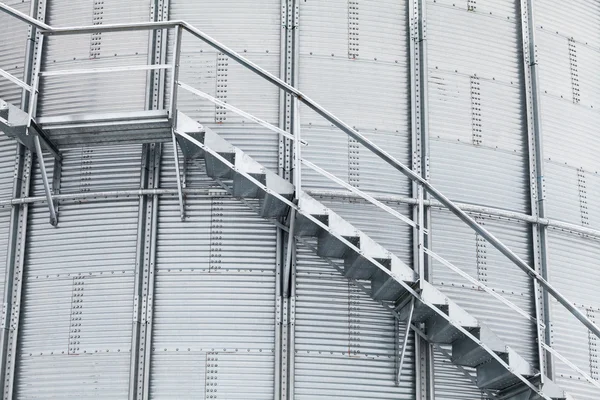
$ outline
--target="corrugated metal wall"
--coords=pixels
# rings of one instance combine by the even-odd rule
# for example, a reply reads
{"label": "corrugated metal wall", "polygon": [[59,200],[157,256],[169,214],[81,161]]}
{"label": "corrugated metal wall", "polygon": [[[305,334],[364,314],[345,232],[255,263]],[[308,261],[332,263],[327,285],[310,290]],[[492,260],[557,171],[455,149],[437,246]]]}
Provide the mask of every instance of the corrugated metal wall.
{"label": "corrugated metal wall", "polygon": [[[596,1],[576,0],[568,3],[552,0],[537,0],[535,7],[535,22],[540,82],[541,123],[543,132],[544,172],[546,180],[548,217],[596,229],[600,228],[600,217],[597,201],[600,185],[597,153],[600,149],[597,132],[599,115],[600,86],[597,71],[600,60],[600,7]],[[597,261],[600,254],[600,242],[568,232],[551,230],[549,234],[549,280],[593,320],[598,314],[599,305],[596,287],[600,281],[597,270]],[[583,370],[596,379],[600,378],[599,372],[597,339],[559,305],[551,302],[552,344]],[[572,392],[579,399],[597,399],[600,392],[559,361],[555,361],[557,381]]]}
{"label": "corrugated metal wall", "polygon": [[[49,399],[54,398],[125,398],[128,392],[134,281],[138,216],[138,199],[103,201],[65,201],[60,204],[60,226],[54,229],[48,222],[48,210],[44,204],[37,204],[30,208],[28,225],[26,253],[15,389],[17,398]],[[120,149],[84,148],[65,150],[61,182],[65,192],[96,191],[125,184],[129,189],[139,187],[141,158],[141,146],[128,146]],[[33,191],[39,193],[42,187],[39,171],[36,166]],[[124,181],[114,172],[120,169],[127,177]]]}
{"label": "corrugated metal wall", "polygon": [[[529,213],[529,181],[520,10],[518,1],[471,1],[462,3],[446,0],[428,0],[426,4],[429,114],[430,170],[432,183],[454,200]],[[448,212],[434,210],[432,214],[432,248],[437,253],[518,305],[535,316],[533,285],[529,278],[483,239]],[[433,263],[432,270],[434,284],[492,329],[531,363],[537,365],[536,329],[534,325],[439,263]],[[435,391],[439,398],[458,398],[479,399],[482,395],[463,373],[438,354],[435,365]],[[532,240],[529,225],[513,221],[480,217],[476,219],[532,265]]]}
{"label": "corrugated metal wall", "polygon": [[[0,37],[5,38],[11,37],[11,40],[3,40],[0,44],[0,68],[11,74],[17,78],[23,80],[25,63],[26,45],[28,34],[28,25],[3,13],[0,16]],[[0,99],[20,107],[22,89],[4,77],[0,77]],[[26,14],[30,13],[31,1],[13,0],[4,1],[4,3]]]}
{"label": "corrugated metal wall", "polygon": [[[410,95],[408,45],[408,1],[357,1],[335,0],[300,2],[299,65],[299,89],[310,94],[311,98],[348,123],[407,165],[410,159]],[[372,192],[407,195],[410,188],[406,178],[336,128],[331,127],[325,120],[305,107],[301,107],[300,115],[302,136],[311,144],[302,150],[304,157],[357,187]],[[304,185],[308,188],[322,189],[339,188],[335,184],[306,167],[303,171]]]}
{"label": "corrugated metal wall", "polygon": [[[280,63],[281,7],[280,0],[267,0],[258,2],[249,0],[224,1],[216,0],[198,2],[191,0],[170,0],[170,20],[183,19],[275,75],[279,75]],[[279,91],[272,85],[189,34],[183,34],[180,81],[275,125],[279,125]],[[212,129],[272,170],[277,171],[278,161],[278,138],[276,133],[243,119],[235,114],[180,88],[178,98],[178,109]],[[171,33],[170,38],[171,45],[174,40]]]}
{"label": "corrugated metal wall", "polygon": [[[145,109],[146,89],[146,71],[129,71],[125,72],[97,73],[81,75],[66,75],[42,77],[40,89],[41,93],[38,115],[49,116],[78,113],[87,113],[141,111]],[[148,64],[149,33],[145,31],[124,32],[100,33],[51,37],[46,40],[42,69],[48,71],[117,67]],[[115,23],[150,21],[150,0],[137,0],[124,2],[117,0],[80,0],[75,2],[64,0],[48,0],[46,23],[55,26],[99,25]]]}
{"label": "corrugated metal wall", "polygon": [[[272,399],[274,382],[275,290],[275,227],[270,223],[263,220],[241,202],[213,189],[214,195],[186,196],[186,221],[181,222],[177,197],[161,199],[158,214],[158,228],[150,390],[150,399],[197,397],[217,399]],[[161,186],[174,186],[175,174],[171,146],[165,146],[162,162]],[[208,189],[215,184],[206,179],[202,164],[198,163],[189,172],[191,187]]]}
{"label": "corrugated metal wall", "polygon": [[[202,164],[188,162],[187,185],[205,192],[186,197],[186,222],[180,222],[177,196],[161,197],[159,204],[150,385],[151,398],[180,398],[193,394],[201,398],[272,398],[275,375],[275,327],[276,237],[274,227],[228,196],[206,177]],[[138,198],[60,202],[59,228],[49,226],[45,204],[32,205],[29,212],[23,296],[15,386],[17,398],[124,398],[128,392],[138,212]],[[530,203],[520,1],[479,1],[423,0],[427,25],[427,64],[430,172],[433,183],[455,200],[529,214]],[[411,162],[409,1],[333,0],[299,2],[299,88],[406,164]],[[592,0],[535,0],[547,210],[550,218],[598,229],[600,214],[593,201],[600,188],[597,166],[598,140],[595,134],[600,86],[595,74],[600,61],[600,7]],[[394,386],[395,322],[391,314],[302,245],[297,253],[295,398],[415,398],[413,340],[400,387]],[[185,20],[277,75],[282,62],[282,1],[170,1],[169,18]],[[277,125],[280,118],[280,93],[272,86],[186,34],[183,41],[181,80],[222,100]],[[302,155],[359,188],[378,194],[410,196],[408,180],[303,106],[301,113],[302,136],[310,143]],[[436,252],[533,314],[533,287],[525,275],[447,212],[435,209],[432,215],[432,247]],[[146,72],[111,73],[111,85],[103,74],[43,78],[40,115],[137,110],[146,108]],[[139,188],[141,146],[65,148],[60,193]],[[48,38],[43,66],[47,71],[147,63],[149,43],[147,31]],[[591,318],[600,317],[597,295],[599,241],[564,231],[549,230],[549,278]],[[433,283],[487,324],[531,362],[537,364],[536,333],[531,324],[440,265],[433,264]],[[274,171],[280,160],[278,136],[180,89],[180,109],[216,131]],[[55,26],[100,24],[150,20],[151,0],[49,1],[46,22]],[[410,264],[412,260],[412,231],[371,206],[335,197],[316,197]],[[600,378],[597,340],[552,302],[552,344],[595,378]],[[437,399],[481,399],[483,394],[439,352],[434,353],[435,393]],[[22,78],[26,25],[1,15],[0,36],[15,38],[0,42],[0,67]],[[533,263],[531,228],[524,223],[488,216],[475,217],[527,261]],[[6,139],[0,143],[0,199],[12,192],[15,145]],[[582,400],[599,397],[575,372],[556,362],[557,380]],[[164,145],[160,187],[175,188],[172,147]],[[304,187],[314,191],[340,188],[310,170],[304,170]],[[0,98],[19,104],[20,90],[0,79]],[[8,230],[9,208],[0,209],[0,240]],[[38,169],[33,188],[35,195],[43,195]],[[388,203],[406,216],[411,214],[409,206]],[[7,2],[27,13],[29,2]],[[6,247],[0,246],[0,259],[6,259]]]}
{"label": "corrugated metal wall", "polygon": [[[310,248],[300,245],[297,252],[296,295],[295,374],[295,399],[329,399],[333,398],[356,399],[415,399],[413,345],[410,341],[400,385],[395,387],[396,350],[396,331],[394,318],[389,311],[375,302],[354,283],[345,278],[330,265],[315,254]],[[368,287],[369,282],[360,282]]]}

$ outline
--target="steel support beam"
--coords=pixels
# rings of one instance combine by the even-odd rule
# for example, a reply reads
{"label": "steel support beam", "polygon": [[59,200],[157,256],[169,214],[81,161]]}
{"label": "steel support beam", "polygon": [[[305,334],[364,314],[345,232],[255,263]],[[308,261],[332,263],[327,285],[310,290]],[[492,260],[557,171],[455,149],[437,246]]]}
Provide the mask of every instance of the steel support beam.
{"label": "steel support beam", "polygon": [[[399,387],[402,374],[407,349],[408,341],[410,335],[411,327],[411,323],[415,306],[415,300],[413,297],[408,305],[409,309],[409,313],[405,321],[401,321],[405,323],[405,329],[403,333],[402,338],[398,340],[399,344],[396,365],[396,375],[395,384]],[[398,326],[400,321],[396,317],[396,322]]]}
{"label": "steel support beam", "polygon": [[174,158],[176,177],[178,196],[179,203],[180,209],[180,219],[185,222],[185,204],[184,195],[182,191],[183,187],[180,169],[179,154],[177,141],[174,132],[172,132],[172,142]]}
{"label": "steel support beam", "polygon": [[[283,265],[282,286],[281,332],[280,359],[279,370],[276,374],[280,382],[276,390],[275,399],[290,400],[294,398],[294,337],[295,331],[293,317],[295,306],[295,275],[296,249],[293,232],[295,223],[295,211],[291,209],[286,224],[288,228],[287,241],[279,243],[281,253],[286,255]],[[299,149],[300,145],[293,139],[299,139],[299,125],[297,101],[288,91],[280,90],[280,116],[278,133],[279,137],[279,175],[296,184],[296,196],[300,189]],[[281,41],[281,58],[280,79],[293,86],[298,78],[298,38],[299,6],[296,0],[281,0],[281,18],[282,22]],[[255,119],[254,121],[264,126],[263,121]],[[281,229],[282,240],[285,236]]]}
{"label": "steel support beam", "polygon": [[[155,256],[158,212],[158,196],[153,196],[140,199],[140,205],[138,223],[138,229],[136,271],[136,281],[134,299],[134,310],[133,323],[134,333],[132,337],[132,350],[130,369],[130,380],[129,399],[139,400],[148,398],[153,306]],[[162,148],[161,144],[149,144],[144,146],[142,177],[142,185],[151,188],[157,186],[160,174],[160,164]]]}
{"label": "steel support beam", "polygon": [[[139,366],[143,368],[144,373],[143,378],[143,397],[138,393],[138,400],[149,398],[149,387],[151,363],[153,316],[154,306],[154,283],[156,260],[156,245],[158,226],[158,207],[159,199],[156,195],[148,204],[146,222],[150,217],[150,224],[146,223],[146,239],[150,234],[150,240],[149,247],[147,241],[144,250],[144,279],[147,295],[143,296],[142,310],[143,314],[142,326],[145,326],[145,332],[142,330],[144,341],[144,356],[140,355]],[[162,144],[152,144],[151,147],[154,146],[154,161],[152,174],[149,177],[149,186],[153,187],[158,186],[160,174],[160,164],[162,149]]]}
{"label": "steel support beam", "polygon": [[[0,374],[4,382],[4,388],[1,399],[10,399],[12,395],[16,357],[16,346],[18,330],[24,262],[24,253],[29,205],[12,205],[9,232],[9,239],[6,270],[6,278],[2,311],[2,335],[0,341]],[[32,153],[21,145],[17,145],[17,151],[15,167],[15,177],[13,187],[13,195],[19,197],[25,197],[29,195],[32,167]]]}
{"label": "steel support beam", "polygon": [[[130,377],[129,400],[139,400],[148,398],[151,354],[154,287],[154,275],[156,251],[156,239],[158,227],[158,205],[159,199],[157,195],[150,197],[140,198],[138,220],[137,258],[136,263],[134,307],[134,335],[132,335],[132,351],[130,367]],[[159,181],[162,152],[162,144],[156,143],[143,145],[141,184],[142,189],[156,190],[160,185]],[[165,69],[154,69],[149,71],[147,76],[146,109],[151,110],[160,110],[164,108],[165,79]],[[166,29],[152,31],[149,43],[148,64],[155,65],[164,65],[166,61],[167,33]],[[151,7],[151,16],[153,21],[161,21],[168,18],[168,0],[153,0]],[[174,152],[178,148],[174,143]],[[175,73],[174,67],[171,73]]]}
{"label": "steel support beam", "polygon": [[[425,0],[410,0],[409,5],[409,46],[411,106],[411,120],[412,168],[413,172],[425,180],[429,180],[429,167],[428,162],[429,154],[428,137],[427,66]],[[413,260],[414,268],[421,278],[420,282],[428,280],[430,275],[428,259],[425,255],[425,248],[431,248],[431,236],[429,232],[430,208],[425,206],[426,194],[417,181],[412,181],[412,196],[416,201],[413,207]],[[417,379],[415,383],[416,397],[420,400],[434,399],[433,385],[428,383],[433,376],[433,365],[431,356],[432,347],[421,337],[415,331],[414,335],[415,347],[415,370]]]}
{"label": "steel support beam", "polygon": [[[25,250],[29,204],[14,204],[11,208],[6,266],[6,277],[2,310],[2,327],[0,339],[0,376],[4,384],[0,396],[1,400],[12,399],[15,379],[15,369],[17,357],[18,331],[20,320],[21,298],[24,269]],[[33,154],[24,146],[16,143],[15,170],[12,195],[14,199],[29,198],[33,164]],[[37,68],[35,58],[38,34],[35,27],[30,25],[26,45],[23,80],[30,86],[32,82],[34,69]],[[36,24],[47,26],[38,20],[45,19],[46,7],[45,0],[33,0],[31,5],[29,14],[36,18],[23,14],[27,20],[32,20]],[[29,105],[33,100],[31,91],[23,90],[21,98],[21,110],[29,110]]]}
{"label": "steel support beam", "polygon": [[[143,316],[142,310],[143,296],[145,283],[143,278],[144,260],[144,249],[146,245],[146,226],[147,202],[152,200],[153,197],[143,196],[139,198],[138,209],[138,225],[137,230],[136,253],[135,278],[132,326],[132,338],[130,366],[129,391],[128,398],[130,400],[137,399],[137,393],[143,393],[143,367],[139,368],[138,362],[140,356],[144,351],[144,345],[141,341],[141,335]],[[143,145],[142,152],[140,187],[143,189],[148,189],[148,176],[151,172],[151,164],[150,145]]]}
{"label": "steel support beam", "polygon": [[[539,83],[535,36],[535,29],[532,0],[520,0],[523,55],[527,119],[527,131],[529,164],[531,212],[534,217],[541,218],[546,218],[546,198],[544,178],[544,168],[542,138],[542,129],[540,116]],[[546,351],[543,345],[551,343],[550,320],[550,304],[547,292],[540,286],[539,282],[534,281],[536,319],[545,321],[545,328],[537,323],[536,330],[540,370],[544,372],[541,378],[541,383],[544,383],[545,376],[554,379],[554,370],[552,354]],[[544,279],[548,279],[547,266],[548,257],[547,230],[546,226],[539,224],[532,227],[534,258],[534,268]]]}

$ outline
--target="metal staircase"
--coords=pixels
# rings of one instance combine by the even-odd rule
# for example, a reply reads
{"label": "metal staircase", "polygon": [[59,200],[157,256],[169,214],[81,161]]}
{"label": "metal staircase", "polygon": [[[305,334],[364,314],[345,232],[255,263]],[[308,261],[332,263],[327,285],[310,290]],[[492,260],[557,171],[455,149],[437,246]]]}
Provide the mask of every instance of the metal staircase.
{"label": "metal staircase", "polygon": [[[418,327],[422,326],[429,343],[452,345],[452,362],[457,365],[477,368],[477,387],[493,392],[498,399],[517,400],[549,399],[556,400],[567,400],[572,398],[547,377],[541,377],[540,373],[488,328],[429,283],[421,279],[413,269],[343,218],[303,191],[296,193],[294,185],[263,166],[211,130],[202,126],[181,112],[177,112],[175,133],[180,147],[187,158],[204,160],[208,177],[229,183],[234,197],[258,200],[259,206],[257,210],[262,217],[276,219],[288,217],[293,208],[296,213],[294,236],[317,239],[317,254],[322,257],[343,259],[345,277],[351,279],[370,280],[370,295],[374,300],[388,303],[394,307],[399,317]],[[0,101],[0,130],[36,152],[34,139],[37,135],[47,149],[54,149],[53,138],[63,143],[84,143],[90,136],[98,135],[109,140],[111,136],[122,138],[120,142],[166,141],[170,136],[172,120],[157,112],[126,118],[111,116],[72,116],[58,120],[41,118],[39,126],[34,120],[34,129],[28,129],[28,114],[12,105]]]}
{"label": "metal staircase", "polygon": [[[534,270],[427,181],[302,93],[187,23],[183,21],[63,28],[52,28],[0,3],[0,9],[40,30],[45,35],[79,34],[100,31],[175,29],[176,35],[173,66],[157,65],[157,69],[173,68],[170,108],[163,111],[141,111],[137,113],[101,115],[76,115],[61,117],[35,117],[39,70],[34,72],[34,84],[18,83],[32,94],[28,113],[0,101],[0,129],[40,156],[42,145],[61,161],[57,146],[93,142],[101,143],[156,142],[176,140],[187,158],[204,161],[208,176],[220,182],[225,180],[234,196],[258,201],[257,213],[282,226],[279,221],[287,220],[291,236],[311,238],[317,242],[316,253],[323,257],[343,260],[343,273],[349,279],[370,280],[370,296],[375,300],[389,305],[400,318],[408,322],[432,344],[452,345],[452,361],[455,365],[476,368],[476,385],[496,399],[519,400],[544,399],[548,400],[571,399],[561,388],[534,368],[483,324],[426,281],[394,255],[324,205],[301,190],[299,176],[291,183],[266,168],[216,134],[177,110],[178,69],[182,29],[205,42],[294,97],[295,112],[300,101],[419,185],[534,279],[595,334],[600,336],[600,329],[596,326]],[[51,193],[42,160],[41,166],[52,223],[56,223]],[[279,133],[295,140],[294,152],[296,174],[301,160],[298,150],[300,139],[285,132]],[[40,42],[36,56],[40,61],[43,48]]]}
{"label": "metal staircase", "polygon": [[[479,388],[494,391],[498,399],[523,400],[543,399],[566,400],[572,398],[546,376],[539,392],[528,386],[521,378],[525,378],[534,386],[540,379],[540,373],[488,328],[429,283],[421,279],[413,270],[397,257],[330,209],[304,192],[297,193],[297,208],[288,202],[294,195],[294,185],[267,169],[209,129],[202,126],[179,112],[176,131],[181,148],[186,157],[204,159],[208,176],[215,179],[231,181],[233,196],[249,199],[258,199],[260,206],[258,210],[262,217],[278,218],[287,217],[292,207],[297,213],[294,231],[295,236],[317,238],[317,254],[322,257],[343,259],[344,275],[350,279],[370,280],[371,295],[374,300],[388,302],[396,308],[401,318],[409,319],[412,324],[423,324],[428,340],[433,344],[452,344],[452,362],[461,366],[475,367],[477,372],[477,384]],[[418,295],[416,302],[412,302],[411,287]],[[477,342],[463,334],[465,330],[476,338]],[[443,311],[441,316],[435,309]],[[495,358],[494,353],[504,364]]]}

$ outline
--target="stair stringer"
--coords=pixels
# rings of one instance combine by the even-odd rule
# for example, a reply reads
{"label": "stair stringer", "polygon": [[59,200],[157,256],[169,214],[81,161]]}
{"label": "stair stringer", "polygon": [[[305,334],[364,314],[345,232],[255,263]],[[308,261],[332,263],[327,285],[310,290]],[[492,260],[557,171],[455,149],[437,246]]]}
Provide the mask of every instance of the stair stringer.
{"label": "stair stringer", "polygon": [[[371,280],[371,297],[375,300],[401,302],[407,295],[416,298],[416,314],[411,322],[424,324],[428,340],[432,343],[463,344],[467,339],[476,344],[475,348],[466,346],[470,356],[461,361],[465,365],[476,367],[478,386],[500,392],[527,393],[531,399],[542,398],[549,400],[568,399],[568,395],[547,378],[552,395],[546,395],[530,381],[541,376],[527,361],[495,335],[492,331],[428,282],[420,280],[417,274],[401,260],[326,206],[303,191],[296,193],[297,204],[291,201],[295,188],[288,182],[253,160],[241,150],[233,146],[212,131],[179,112],[176,133],[185,145],[193,144],[203,150],[197,154],[206,162],[208,176],[220,180],[233,180],[232,191],[235,197],[259,198],[263,204],[258,211],[264,217],[286,217],[290,208],[295,208],[297,216],[295,236],[309,236],[318,238],[317,254],[323,257],[343,259],[346,267],[349,259],[348,273],[355,274],[357,262],[367,272],[361,271],[361,278]],[[245,189],[236,195],[236,182],[242,182]],[[249,183],[258,187],[257,191],[246,190]],[[509,394],[506,399],[517,400],[521,398]],[[274,208],[277,212],[270,212],[265,206]],[[211,144],[217,148],[212,150]]]}

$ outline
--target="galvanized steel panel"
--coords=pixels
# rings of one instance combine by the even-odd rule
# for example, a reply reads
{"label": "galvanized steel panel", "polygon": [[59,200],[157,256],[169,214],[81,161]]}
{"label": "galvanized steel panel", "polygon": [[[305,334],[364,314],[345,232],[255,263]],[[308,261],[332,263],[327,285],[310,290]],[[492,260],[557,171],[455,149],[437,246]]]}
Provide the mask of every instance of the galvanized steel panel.
{"label": "galvanized steel panel", "polygon": [[[169,6],[170,20],[183,19],[277,76],[280,70],[281,5],[279,0],[257,1],[208,1],[172,0]],[[182,39],[181,68],[178,80],[277,126],[279,122],[279,90],[272,85],[189,34],[184,33]],[[255,124],[194,95],[180,88],[178,94],[178,109],[207,126],[266,166],[276,171],[278,164],[278,134]],[[168,61],[172,63],[173,32],[170,32]],[[167,74],[167,102],[170,97],[170,87],[171,75]]]}
{"label": "galvanized steel panel", "polygon": [[[598,358],[597,339],[581,323],[559,304],[555,301],[551,301],[551,345],[571,362],[594,379],[598,380]],[[579,374],[561,361],[555,358],[556,382],[567,390],[578,400],[593,400],[599,398],[600,390],[592,385]],[[579,307],[581,311],[597,323],[598,308],[591,309],[586,307]]]}
{"label": "galvanized steel panel", "polygon": [[[488,243],[450,213],[435,210],[432,214],[432,250],[474,278],[479,280],[504,297],[535,317],[533,285],[529,277]],[[473,315],[488,326],[501,338],[533,365],[537,365],[537,354],[535,325],[440,263],[434,262],[432,266],[433,284]],[[477,217],[477,221],[485,227],[527,262],[531,264],[531,234],[528,225],[520,222]]]}
{"label": "galvanized steel panel", "polygon": [[[548,216],[575,224],[598,228],[600,222],[596,202],[600,187],[598,176],[598,150],[600,146],[596,133],[599,117],[597,106],[600,95],[599,83],[595,72],[600,61],[600,29],[597,22],[600,11],[597,1],[577,0],[567,3],[549,0],[538,0],[535,9],[538,61],[540,73],[541,111],[548,210]],[[550,282],[595,322],[599,305],[597,288],[600,277],[597,272],[597,261],[600,256],[600,246],[597,241],[572,232],[550,229],[548,235],[548,277]],[[572,316],[553,300],[550,309],[552,346],[585,372],[598,380],[597,340]],[[555,358],[556,380],[577,399],[597,399],[600,393],[574,371]]]}
{"label": "galvanized steel panel", "polygon": [[4,135],[5,134],[0,134],[0,200],[6,200],[12,198],[12,193],[14,184],[17,144],[15,140]]}
{"label": "galvanized steel panel", "polygon": [[[79,398],[83,397],[120,398],[127,396],[131,345],[134,278],[138,218],[138,198],[103,201],[62,201],[59,208],[59,228],[54,228],[48,222],[48,209],[44,203],[30,207],[28,227],[23,296],[16,375],[16,393],[19,398]],[[78,168],[71,168],[73,157],[81,162],[80,152],[66,152],[62,181],[66,187],[77,186],[85,174]],[[92,178],[90,189],[105,188],[109,180]],[[34,189],[41,186],[39,170],[36,163]],[[139,177],[139,163],[136,171],[129,171],[130,177]],[[118,175],[113,182],[118,183]]]}
{"label": "galvanized steel panel", "polygon": [[[228,197],[186,196],[186,222],[179,219],[179,205],[176,198],[162,198],[159,204],[157,250],[156,262],[150,398],[177,398],[195,393],[206,393],[206,398],[254,398],[267,399],[273,397],[275,313],[275,232],[273,225],[261,219],[239,201]],[[174,371],[179,378],[173,380]]]}
{"label": "galvanized steel panel", "polygon": [[431,181],[454,200],[487,205],[525,212],[529,209],[529,175],[527,171],[526,123],[524,101],[520,32],[521,28],[515,1],[489,2],[480,5],[442,1],[427,1],[428,64],[429,72],[430,169]]}
{"label": "galvanized steel panel", "polygon": [[[410,340],[400,385],[395,387],[395,320],[391,313],[364,293],[355,283],[346,279],[331,266],[305,246],[299,245],[297,252],[295,327],[295,399],[328,399],[333,398],[356,399],[415,399],[414,350],[412,339]],[[368,281],[360,282],[368,288]]]}
{"label": "galvanized steel panel", "polygon": [[[3,39],[0,43],[0,68],[11,74],[19,79],[24,80],[25,57],[28,32],[28,25],[4,13],[0,13],[0,37],[5,38],[12,38],[8,40]],[[12,82],[3,77],[0,77],[0,99],[19,107],[21,102],[21,95],[23,90]],[[5,4],[18,10],[28,15],[30,11],[31,1],[13,0],[7,0]]]}
{"label": "galvanized steel panel", "polygon": [[[108,398],[126,396],[128,388],[128,369],[130,354],[133,290],[137,223],[137,200],[81,204],[76,202],[60,205],[60,229],[49,226],[47,208],[42,204],[33,207],[30,217],[19,347],[17,370],[17,395],[25,397],[35,393],[35,398],[54,398],[59,387],[61,398],[81,398],[87,390],[85,384],[90,375],[97,375],[98,383],[93,393],[101,398]],[[63,385],[62,374],[74,378],[71,387]],[[56,365],[55,369],[38,370],[49,363]],[[94,357],[100,353],[104,357]]]}
{"label": "galvanized steel panel", "polygon": [[529,207],[528,191],[529,187],[529,177],[525,170],[525,155],[499,149],[473,146],[473,145],[435,139],[430,141],[430,163],[431,181],[433,185],[455,201],[492,206],[509,210],[525,212]]}
{"label": "galvanized steel panel", "polygon": [[[453,364],[449,356],[436,349],[434,351],[434,367],[435,373],[434,380],[435,384],[434,391],[436,400],[482,400],[486,399],[482,391],[473,383],[473,379],[476,379],[476,372],[474,368],[463,367],[463,371]],[[449,344],[441,347],[448,355],[452,355],[452,348]],[[465,375],[469,374],[471,378]]]}
{"label": "galvanized steel panel", "polygon": [[[138,111],[145,110],[146,86],[146,71],[141,71],[98,73],[91,74],[42,77],[40,101],[38,115],[59,115],[76,113]],[[50,37],[46,39],[42,69],[48,71],[115,67],[147,64],[149,39],[149,31],[131,31],[125,32],[100,33]],[[90,0],[65,1],[61,0],[52,0],[48,2],[46,23],[56,26],[99,25],[105,24],[150,21],[150,0],[129,1],[125,3],[115,0],[105,0],[101,2]]]}
{"label": "galvanized steel panel", "polygon": [[[393,253],[408,265],[411,265],[413,248],[412,237],[412,228],[408,225],[392,216],[388,213],[367,202],[354,200],[317,196],[313,196],[318,200],[373,239],[387,250]],[[386,205],[409,218],[411,213],[411,207],[404,204],[401,205],[387,202]]]}
{"label": "galvanized steel panel", "polygon": [[[299,88],[341,119],[353,126],[402,162],[408,164],[410,160],[410,93],[408,57],[408,2],[343,1],[337,0],[324,2],[300,2],[299,75]],[[349,140],[344,134],[333,128],[314,112],[302,105],[300,113],[302,137],[309,142],[309,146],[303,149],[303,156],[355,186],[368,191],[392,194],[408,194],[409,188],[407,180],[396,171],[382,162],[353,140]],[[303,182],[305,187],[317,189],[338,189],[335,184],[303,168]]]}
{"label": "galvanized steel panel", "polygon": [[568,298],[579,305],[589,307],[600,308],[600,298],[598,294],[598,282],[600,282],[600,270],[597,263],[600,258],[600,242],[567,232],[549,230],[549,249],[548,272],[550,282]]}

